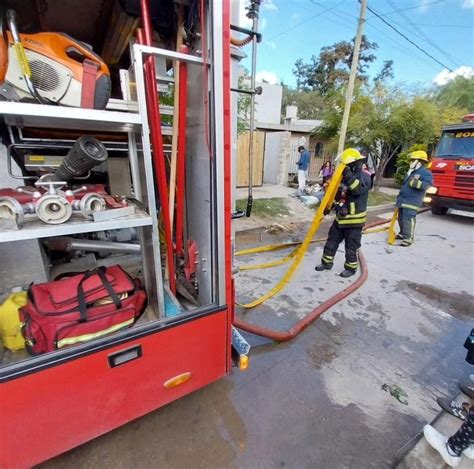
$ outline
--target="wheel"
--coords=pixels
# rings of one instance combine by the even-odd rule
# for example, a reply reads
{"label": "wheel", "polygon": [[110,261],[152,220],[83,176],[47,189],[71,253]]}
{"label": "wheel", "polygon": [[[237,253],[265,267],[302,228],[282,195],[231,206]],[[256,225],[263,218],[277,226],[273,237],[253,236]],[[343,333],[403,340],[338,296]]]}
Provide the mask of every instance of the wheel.
{"label": "wheel", "polygon": [[434,215],[444,215],[446,214],[448,209],[445,207],[434,205],[432,205],[431,208],[431,213]]}

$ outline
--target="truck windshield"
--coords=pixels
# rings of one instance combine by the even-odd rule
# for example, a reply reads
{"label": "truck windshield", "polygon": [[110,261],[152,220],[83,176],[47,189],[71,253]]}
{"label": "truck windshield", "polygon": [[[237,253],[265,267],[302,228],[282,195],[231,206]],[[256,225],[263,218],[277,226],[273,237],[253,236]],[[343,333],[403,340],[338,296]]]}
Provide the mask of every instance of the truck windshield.
{"label": "truck windshield", "polygon": [[436,157],[442,157],[448,159],[457,159],[461,158],[474,159],[474,131],[454,131],[452,132],[444,132],[439,142],[434,155]]}

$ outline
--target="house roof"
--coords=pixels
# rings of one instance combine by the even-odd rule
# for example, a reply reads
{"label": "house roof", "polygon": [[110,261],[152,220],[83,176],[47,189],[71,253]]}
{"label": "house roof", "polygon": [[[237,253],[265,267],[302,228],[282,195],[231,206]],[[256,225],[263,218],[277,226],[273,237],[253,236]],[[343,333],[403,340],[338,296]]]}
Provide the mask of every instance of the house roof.
{"label": "house roof", "polygon": [[284,131],[288,131],[294,133],[310,133],[316,128],[320,127],[324,121],[321,120],[297,120],[287,124],[271,124],[256,122],[256,128],[265,130]]}

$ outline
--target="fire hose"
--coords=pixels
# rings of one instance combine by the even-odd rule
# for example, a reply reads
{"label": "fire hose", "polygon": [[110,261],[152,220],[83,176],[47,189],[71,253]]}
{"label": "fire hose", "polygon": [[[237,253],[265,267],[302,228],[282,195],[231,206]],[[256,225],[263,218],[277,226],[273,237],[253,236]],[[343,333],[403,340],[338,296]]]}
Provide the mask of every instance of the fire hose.
{"label": "fire hose", "polygon": [[[361,274],[353,283],[334,295],[312,310],[307,315],[286,331],[280,331],[263,327],[235,318],[234,317],[233,325],[238,328],[257,335],[271,339],[278,342],[283,342],[291,340],[308,327],[325,312],[333,306],[344,299],[363,285],[368,277],[368,267],[365,258],[360,250],[358,254]],[[396,208],[391,219],[372,222],[365,227],[364,234],[369,234],[384,231],[389,231],[389,244],[393,244],[393,228],[398,212]],[[242,255],[260,252],[266,252],[283,249],[293,246],[302,246],[304,242],[297,242],[270,245],[244,250],[236,253],[236,255]],[[272,267],[287,262],[296,256],[297,248],[288,255],[279,260],[267,263],[242,267],[241,270],[247,270]],[[308,243],[323,242],[326,238],[310,239]],[[374,227],[387,224],[390,223],[389,227],[372,230],[370,229]],[[427,209],[420,209],[419,213],[429,210]],[[285,284],[290,280],[291,276],[283,283]]]}
{"label": "fire hose", "polygon": [[[261,304],[281,291],[289,282],[293,276],[307,251],[325,215],[332,206],[342,179],[342,175],[345,168],[345,164],[339,164],[334,173],[316,213],[303,241],[299,243],[292,253],[281,260],[271,263],[267,263],[266,267],[282,264],[291,260],[292,262],[287,271],[276,285],[266,293],[252,302],[245,304],[237,304],[242,307],[249,309]],[[291,329],[285,333],[274,331],[249,324],[239,320],[234,320],[234,325],[245,330],[279,341],[289,340],[303,330],[325,311],[363,284],[367,277],[367,266],[361,253],[359,253],[362,274],[352,285],[341,292],[321,305],[300,321]],[[273,250],[275,246],[260,248],[263,250]],[[384,224],[388,222],[384,220],[376,224]],[[257,268],[262,267],[262,265],[255,267]],[[377,225],[373,224],[368,227]],[[254,252],[259,249],[257,247]]]}
{"label": "fire hose", "polygon": [[[286,331],[280,331],[263,327],[235,318],[234,317],[233,325],[238,328],[248,332],[274,340],[278,342],[283,342],[291,340],[308,327],[325,312],[333,306],[344,299],[364,284],[368,277],[368,269],[366,261],[362,253],[359,250],[358,255],[361,274],[353,283],[315,308],[293,326]],[[367,228],[370,228],[388,223],[391,220],[381,220],[367,225]],[[312,241],[314,242],[326,240],[324,238]]]}

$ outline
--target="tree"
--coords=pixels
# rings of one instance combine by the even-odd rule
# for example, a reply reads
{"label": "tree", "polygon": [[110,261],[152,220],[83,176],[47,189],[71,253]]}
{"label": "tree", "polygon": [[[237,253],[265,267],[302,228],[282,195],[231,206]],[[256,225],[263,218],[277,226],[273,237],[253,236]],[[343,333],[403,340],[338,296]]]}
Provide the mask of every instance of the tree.
{"label": "tree", "polygon": [[322,119],[327,102],[324,96],[323,96],[317,92],[311,91],[299,91],[292,89],[285,85],[283,85],[282,108],[282,118],[285,117],[286,106],[291,105],[296,105],[298,108],[298,117],[304,119]]}
{"label": "tree", "polygon": [[[317,91],[324,95],[334,91],[347,82],[350,71],[354,46],[354,39],[350,42],[344,41],[322,48],[318,57],[313,55],[309,63],[304,63],[302,59],[297,60],[293,71],[297,80],[297,89],[307,91]],[[371,52],[379,47],[376,43],[368,41],[365,35],[362,38],[358,68],[358,79],[363,83],[367,82],[368,78],[365,74],[369,66],[377,57]]]}
{"label": "tree", "polygon": [[414,144],[406,150],[401,152],[397,157],[396,165],[397,169],[395,176],[395,181],[401,186],[410,166],[409,154],[413,152],[418,150],[422,150],[427,151],[427,144]]}
{"label": "tree", "polygon": [[376,75],[374,79],[374,83],[379,83],[384,81],[388,79],[392,79],[394,78],[393,65],[393,60],[384,61],[384,62],[383,66],[380,72]]}
{"label": "tree", "polygon": [[[462,109],[440,108],[430,100],[425,97],[409,98],[397,89],[392,89],[376,84],[365,92],[361,89],[357,93],[352,106],[348,129],[346,146],[358,146],[372,161],[375,171],[375,188],[379,187],[386,168],[392,159],[402,150],[414,144],[427,144],[429,140],[438,135],[443,124],[454,121],[458,121],[464,111]],[[314,133],[319,137],[333,142],[337,141],[342,117],[343,97],[339,96],[325,113],[323,126]]]}
{"label": "tree", "polygon": [[469,79],[459,76],[455,79],[440,87],[435,92],[435,96],[434,101],[442,106],[458,107],[467,108],[468,112],[474,112],[474,77]]}
{"label": "tree", "polygon": [[[238,135],[248,130],[249,126],[251,103],[251,95],[243,93],[239,93],[238,97],[237,110],[237,129]],[[248,73],[245,69],[238,79],[238,88],[240,89],[249,90],[250,88],[248,83],[249,81]]]}

